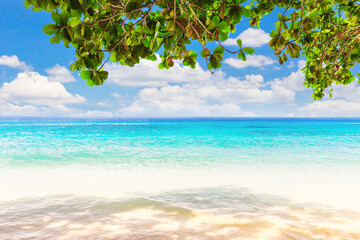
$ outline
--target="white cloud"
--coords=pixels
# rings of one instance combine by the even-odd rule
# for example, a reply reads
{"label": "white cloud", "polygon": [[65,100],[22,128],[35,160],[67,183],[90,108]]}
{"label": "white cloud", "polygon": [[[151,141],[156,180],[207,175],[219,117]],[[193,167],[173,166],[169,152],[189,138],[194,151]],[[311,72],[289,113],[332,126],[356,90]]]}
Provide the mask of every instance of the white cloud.
{"label": "white cloud", "polygon": [[26,62],[20,61],[16,55],[10,56],[2,55],[4,56],[0,56],[0,65],[8,66],[13,68],[17,68],[24,71],[27,71],[31,69],[32,68],[24,63]]}
{"label": "white cloud", "polygon": [[274,84],[285,87],[286,88],[295,91],[302,91],[308,89],[303,85],[305,78],[305,77],[304,73],[299,70],[300,71],[294,72],[293,72],[288,76],[281,79],[276,79],[274,80]]}
{"label": "white cloud", "polygon": [[70,94],[61,83],[55,82],[50,82],[46,77],[42,76],[38,73],[34,72],[27,72],[25,73],[19,73],[16,79],[11,82],[5,82],[0,89],[0,99],[12,102],[16,104],[31,104],[39,106],[60,106],[64,104],[78,103],[82,103],[86,101],[82,96],[76,94],[74,95]]}
{"label": "white cloud", "polygon": [[299,69],[300,70],[306,66],[306,61],[304,60],[299,60],[297,64],[297,66]]}
{"label": "white cloud", "polygon": [[196,81],[200,79],[209,79],[211,74],[207,71],[204,71],[198,64],[195,70],[188,67],[183,67],[180,63],[176,61],[173,67],[168,70],[163,69],[163,70],[158,69],[158,66],[161,61],[159,59],[155,61],[145,60],[141,60],[139,64],[138,64],[133,67],[123,66],[116,63],[112,63],[105,66],[105,68],[109,73],[109,78],[107,81],[114,83],[121,86],[142,87],[159,87],[168,85],[168,83],[179,83]]}
{"label": "white cloud", "polygon": [[288,117],[291,118],[295,117],[295,114],[293,113],[289,113],[284,117]]}
{"label": "white cloud", "polygon": [[298,66],[298,70],[296,72],[292,72],[289,76],[279,79],[280,78],[275,78],[273,82],[270,84],[281,86],[285,88],[289,89],[293,91],[303,91],[309,89],[304,86],[303,85],[305,79],[305,75],[304,74],[301,70],[305,65],[306,61],[300,60],[297,65]]}
{"label": "white cloud", "polygon": [[299,110],[315,116],[341,116],[356,117],[360,116],[360,86],[357,81],[353,81],[352,83],[346,86],[344,85],[335,85],[327,89],[333,88],[332,94],[334,98],[330,98],[327,94],[323,98],[323,100],[313,102],[306,105],[298,109]]}
{"label": "white cloud", "polygon": [[328,100],[316,101],[308,104],[300,108],[299,109],[299,110],[307,113],[312,116],[346,116],[351,117],[360,116],[360,102],[342,100],[338,99],[340,100]]}
{"label": "white cloud", "polygon": [[67,91],[61,82],[67,82],[75,80],[69,71],[65,68],[58,65],[52,68],[44,70],[51,76],[47,77],[43,76],[36,72],[32,72],[30,66],[19,60],[17,56],[4,56],[6,55],[0,57],[0,65],[3,65],[19,69],[26,72],[19,73],[13,81],[4,83],[0,88],[0,115],[7,116],[11,116],[15,115],[20,116],[35,116],[48,115],[52,116],[59,115],[83,115],[84,111],[79,109],[66,107],[65,104],[71,104],[82,103],[86,101],[85,98],[77,94],[73,95]]}
{"label": "white cloud", "polygon": [[294,100],[295,94],[294,92],[283,87],[274,85],[268,86],[269,84],[265,82],[262,75],[247,75],[242,79],[231,77],[226,78],[224,74],[218,73],[209,81],[201,81],[194,83],[184,85],[185,92],[204,99],[215,100],[225,103],[241,104],[244,103],[267,103],[286,102],[290,102]]}
{"label": "white cloud", "polygon": [[97,105],[100,106],[105,107],[110,106],[110,104],[106,102],[98,102]]}
{"label": "white cloud", "polygon": [[225,59],[224,63],[225,63],[233,67],[240,69],[240,68],[253,67],[262,67],[267,65],[271,65],[275,63],[276,62],[272,59],[266,56],[262,55],[247,55],[247,60],[245,61],[243,61],[239,59],[231,58]]}
{"label": "white cloud", "polygon": [[268,103],[268,104],[280,102],[288,102],[293,101],[295,97],[295,93],[290,90],[280,86],[274,86],[270,89],[263,89],[253,88],[249,89],[235,88],[233,89],[229,88],[223,90],[221,101],[231,102],[240,104],[241,103]]}
{"label": "white cloud", "polygon": [[21,106],[9,103],[5,101],[1,100],[0,101],[0,116],[23,116],[36,115],[40,115],[41,113],[41,109],[39,109],[36,107],[32,105],[25,105]]}
{"label": "white cloud", "polygon": [[109,111],[103,111],[95,110],[91,110],[93,111],[88,111],[84,114],[87,116],[100,117],[108,117],[113,116],[113,113]]}
{"label": "white cloud", "polygon": [[291,68],[295,67],[295,65],[294,61],[289,61],[291,62],[286,65],[287,68]]}
{"label": "white cloud", "polygon": [[253,116],[253,113],[242,112],[238,105],[229,103],[221,104],[212,104],[207,102],[203,99],[197,97],[191,94],[186,94],[186,89],[179,86],[165,86],[160,89],[154,88],[146,88],[140,91],[139,95],[139,99],[127,107],[120,109],[118,113],[129,116],[139,115],[146,116],[179,116],[183,117],[194,116],[201,116],[206,117],[217,116],[230,117],[249,116]]}
{"label": "white cloud", "polygon": [[242,116],[254,116],[254,114],[242,111],[239,104],[248,103],[266,103],[289,102],[293,101],[295,96],[294,92],[283,87],[275,85],[273,86],[266,83],[261,75],[246,75],[243,80],[233,77],[226,78],[223,73],[219,72],[207,80],[200,80],[193,82],[180,85],[166,86],[159,88],[145,88],[140,91],[135,101],[130,105],[119,110],[119,114],[130,116],[134,115],[147,116]]}
{"label": "white cloud", "polygon": [[358,82],[357,84],[357,80],[354,80],[351,84],[344,86],[346,85],[335,85],[330,88],[333,88],[332,95],[333,93],[333,99],[347,99],[345,100],[360,102],[360,86]]}
{"label": "white cloud", "polygon": [[14,104],[0,99],[0,116],[46,116],[44,115],[51,116],[63,115],[72,116],[76,116],[83,115],[83,111],[79,109],[74,108],[70,108],[60,104],[61,105],[47,106],[38,106],[27,104]]}
{"label": "white cloud", "polygon": [[45,71],[51,76],[47,77],[43,76],[36,72],[31,72],[31,67],[19,60],[17,56],[4,56],[6,55],[0,57],[0,65],[3,65],[19,69],[26,72],[19,73],[13,81],[4,83],[0,88],[0,115],[7,116],[11,116],[15,115],[20,116],[62,115],[81,115],[85,111],[65,106],[66,104],[81,103],[87,101],[83,97],[77,94],[74,95],[70,94],[60,82],[64,82],[73,81],[74,79],[68,70],[58,65]]}
{"label": "white cloud", "polygon": [[243,46],[252,47],[259,47],[263,45],[268,43],[271,39],[268,33],[260,29],[250,28],[248,28],[248,29],[242,32],[237,38],[233,39],[231,38],[227,40],[223,43],[223,45],[228,46],[237,46],[237,39],[241,39],[243,44]]}
{"label": "white cloud", "polygon": [[[311,92],[312,90],[310,88],[306,88],[303,84],[305,80],[305,74],[300,70],[305,67],[306,61],[300,60],[297,65],[299,69],[295,72],[293,72],[288,76],[280,79],[278,78],[274,79],[271,83],[273,85],[278,85],[296,92],[305,91]],[[333,99],[343,99],[351,101],[360,101],[360,86],[357,82],[357,79],[350,84],[346,86],[341,84],[332,86],[327,89],[329,90],[333,87],[332,95],[333,93]],[[327,95],[323,97],[326,99],[328,97]]]}
{"label": "white cloud", "polygon": [[112,93],[111,96],[115,97],[113,98],[118,98],[119,99],[124,98],[121,94],[117,93]]}
{"label": "white cloud", "polygon": [[63,83],[76,81],[76,80],[68,69],[64,67],[57,64],[53,67],[45,70],[45,72],[49,74],[51,76],[48,76],[48,80],[52,82],[59,82]]}

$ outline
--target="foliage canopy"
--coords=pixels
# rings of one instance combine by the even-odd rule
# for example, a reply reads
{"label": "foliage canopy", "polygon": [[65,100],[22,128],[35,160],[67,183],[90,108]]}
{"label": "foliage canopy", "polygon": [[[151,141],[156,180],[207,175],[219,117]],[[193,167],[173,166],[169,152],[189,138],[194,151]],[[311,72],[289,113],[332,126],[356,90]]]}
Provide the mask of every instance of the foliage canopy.
{"label": "foliage canopy", "polygon": [[[53,23],[44,26],[43,31],[49,35],[54,35],[50,39],[51,43],[58,43],[62,41],[66,48],[72,45],[75,49],[77,60],[69,67],[72,71],[79,70],[89,86],[102,85],[107,78],[109,73],[103,70],[103,66],[108,60],[132,67],[142,59],[156,60],[156,53],[160,53],[161,61],[159,69],[168,69],[174,65],[174,60],[181,60],[184,66],[195,68],[198,53],[188,48],[193,40],[197,40],[203,48],[200,55],[205,58],[209,70],[220,68],[225,50],[236,55],[246,62],[246,55],[255,53],[252,48],[242,46],[242,41],[237,39],[238,51],[230,51],[220,43],[227,39],[231,32],[235,32],[237,24],[241,21],[249,21],[250,26],[258,27],[263,16],[271,13],[277,8],[282,9],[274,26],[269,44],[281,65],[290,58],[298,58],[301,54],[307,58],[306,66],[303,70],[305,74],[305,87],[313,87],[313,99],[320,99],[325,95],[325,90],[333,84],[348,84],[356,79],[350,70],[360,61],[360,5],[358,0],[196,0],[25,0],[25,8],[32,6],[33,11],[44,10],[51,13]],[[213,49],[208,47],[208,42],[215,42],[219,45]]]}

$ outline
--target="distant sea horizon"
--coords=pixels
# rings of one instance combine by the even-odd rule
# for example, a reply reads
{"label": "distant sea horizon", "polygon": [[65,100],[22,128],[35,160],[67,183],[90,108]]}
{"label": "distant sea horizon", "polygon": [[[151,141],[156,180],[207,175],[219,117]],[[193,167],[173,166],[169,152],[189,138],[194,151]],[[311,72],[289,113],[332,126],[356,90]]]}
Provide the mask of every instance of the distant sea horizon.
{"label": "distant sea horizon", "polygon": [[0,239],[211,239],[360,239],[360,118],[303,118],[291,117],[222,118],[196,117],[168,118],[78,117],[26,117],[0,117]]}
{"label": "distant sea horizon", "polygon": [[80,119],[78,120],[87,119],[94,119],[98,120],[99,118],[103,120],[174,120],[179,119],[192,120],[190,119],[197,120],[207,119],[220,120],[259,120],[263,119],[274,120],[297,120],[295,119],[302,120],[360,120],[360,117],[316,117],[318,116],[312,117],[265,117],[223,117],[202,117],[204,116],[195,117],[191,116],[187,117],[177,117],[169,116],[165,117],[159,116],[161,117],[154,117],[150,116],[146,117],[118,116],[70,116],[63,115],[59,116],[36,116],[30,115],[32,116],[0,116],[0,120],[3,119],[17,119],[21,120],[32,119]]}

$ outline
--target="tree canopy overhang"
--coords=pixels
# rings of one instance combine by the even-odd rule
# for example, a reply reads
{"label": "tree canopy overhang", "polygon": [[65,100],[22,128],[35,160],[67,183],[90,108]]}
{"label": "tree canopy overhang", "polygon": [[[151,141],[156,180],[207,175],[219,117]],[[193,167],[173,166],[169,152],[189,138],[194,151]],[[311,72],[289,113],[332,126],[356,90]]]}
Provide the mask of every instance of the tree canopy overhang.
{"label": "tree canopy overhang", "polygon": [[[198,55],[192,48],[191,42],[196,39],[202,47],[201,57],[205,58],[210,71],[220,68],[225,51],[236,54],[239,59],[246,61],[246,55],[255,53],[252,48],[242,46],[241,38],[237,40],[238,50],[233,52],[221,45],[236,28],[241,21],[249,21],[250,26],[259,28],[264,15],[273,13],[276,8],[283,9],[274,23],[274,29],[270,34],[269,46],[282,64],[290,58],[299,58],[302,54],[306,59],[304,86],[313,88],[313,100],[321,99],[327,92],[331,97],[331,90],[326,90],[334,84],[348,84],[356,79],[351,70],[360,60],[360,2],[356,0],[260,0],[255,1],[237,0],[25,0],[25,8],[32,6],[33,11],[50,11],[53,22],[44,26],[43,32],[51,36],[50,43],[57,43],[62,41],[65,47],[74,46],[77,59],[69,68],[73,71],[78,70],[89,86],[102,85],[109,75],[102,67],[108,60],[132,67],[142,59],[156,60],[158,53],[161,58],[160,69],[170,69],[174,64],[174,60],[180,60],[184,66],[195,68]],[[218,46],[212,48],[208,47],[210,42],[216,42]]]}

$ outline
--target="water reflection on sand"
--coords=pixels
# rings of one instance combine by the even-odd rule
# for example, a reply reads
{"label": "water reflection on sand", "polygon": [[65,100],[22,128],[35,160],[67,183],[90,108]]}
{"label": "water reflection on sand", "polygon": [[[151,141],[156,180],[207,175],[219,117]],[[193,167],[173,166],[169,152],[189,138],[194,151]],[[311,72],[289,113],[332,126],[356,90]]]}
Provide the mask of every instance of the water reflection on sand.
{"label": "water reflection on sand", "polygon": [[186,191],[169,192],[157,195],[144,197],[135,196],[131,199],[114,200],[95,198],[76,198],[72,196],[61,196],[36,199],[25,199],[0,204],[0,239],[125,239],[140,239],[144,240],[159,239],[189,240],[212,239],[245,239],[335,239],[339,240],[360,239],[360,213],[311,204],[295,204],[288,200],[266,195],[257,195],[243,189],[215,189],[209,188]]}

